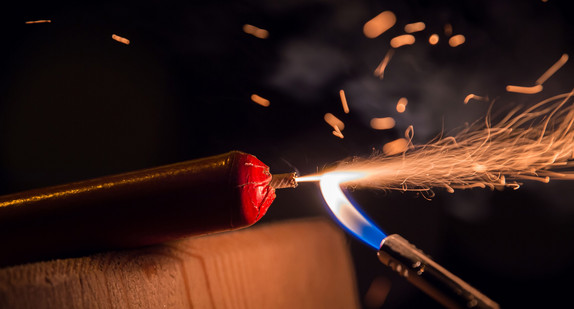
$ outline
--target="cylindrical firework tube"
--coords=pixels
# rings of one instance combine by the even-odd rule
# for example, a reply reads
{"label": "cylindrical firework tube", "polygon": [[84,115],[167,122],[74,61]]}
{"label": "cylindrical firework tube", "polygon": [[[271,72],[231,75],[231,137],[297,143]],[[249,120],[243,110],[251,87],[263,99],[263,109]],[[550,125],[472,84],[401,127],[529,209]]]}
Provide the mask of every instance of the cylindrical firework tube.
{"label": "cylindrical firework tube", "polygon": [[382,242],[378,255],[382,263],[388,266],[424,292],[447,308],[499,308],[498,304],[435,262],[421,251],[397,234],[387,236]]}
{"label": "cylindrical firework tube", "polygon": [[75,256],[102,250],[143,246],[176,239],[181,237],[242,228],[253,224],[263,216],[275,197],[275,189],[269,185],[272,178],[268,167],[252,155],[234,151],[224,154],[175,164],[30,191],[0,197],[0,265],[9,265],[52,258]]}

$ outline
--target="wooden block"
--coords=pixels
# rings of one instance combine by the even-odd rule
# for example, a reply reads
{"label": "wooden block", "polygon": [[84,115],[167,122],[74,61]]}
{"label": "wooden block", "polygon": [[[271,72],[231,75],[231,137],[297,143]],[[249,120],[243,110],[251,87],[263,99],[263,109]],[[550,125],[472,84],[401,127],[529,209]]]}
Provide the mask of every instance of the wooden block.
{"label": "wooden block", "polygon": [[0,308],[358,308],[359,304],[353,267],[347,243],[341,229],[324,219],[307,219],[258,226],[238,231],[193,238],[136,250],[104,253],[86,257],[34,263],[0,269]]}

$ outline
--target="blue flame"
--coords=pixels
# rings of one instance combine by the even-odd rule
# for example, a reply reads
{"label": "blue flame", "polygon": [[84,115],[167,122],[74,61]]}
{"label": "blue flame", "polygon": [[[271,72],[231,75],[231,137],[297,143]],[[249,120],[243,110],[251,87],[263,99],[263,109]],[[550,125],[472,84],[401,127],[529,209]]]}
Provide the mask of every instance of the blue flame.
{"label": "blue flame", "polygon": [[358,238],[373,248],[378,250],[382,241],[387,235],[374,224],[349,200],[340,187],[341,183],[364,177],[364,173],[346,172],[331,172],[321,176],[320,181],[320,187],[325,201],[331,211],[341,225]]}

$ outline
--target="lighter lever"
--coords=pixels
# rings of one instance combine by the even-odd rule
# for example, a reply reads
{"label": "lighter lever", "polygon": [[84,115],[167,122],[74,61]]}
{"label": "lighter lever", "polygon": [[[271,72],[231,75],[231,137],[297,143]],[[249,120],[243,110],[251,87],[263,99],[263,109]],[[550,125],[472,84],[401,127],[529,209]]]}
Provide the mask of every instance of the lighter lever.
{"label": "lighter lever", "polygon": [[404,277],[411,283],[447,308],[499,308],[498,304],[435,262],[429,257],[401,236],[396,234],[392,234],[383,239],[378,255],[381,262]]}

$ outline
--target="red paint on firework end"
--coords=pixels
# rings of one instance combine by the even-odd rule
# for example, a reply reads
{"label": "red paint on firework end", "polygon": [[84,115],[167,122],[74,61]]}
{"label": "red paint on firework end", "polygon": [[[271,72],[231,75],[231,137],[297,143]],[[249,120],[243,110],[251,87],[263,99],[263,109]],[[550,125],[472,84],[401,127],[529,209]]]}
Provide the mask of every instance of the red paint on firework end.
{"label": "red paint on firework end", "polygon": [[251,225],[258,221],[266,212],[276,197],[275,189],[269,185],[272,177],[268,167],[253,155],[243,153],[239,153],[237,175],[237,181],[239,190],[240,198],[242,205],[238,220],[237,225]]}
{"label": "red paint on firework end", "polygon": [[275,197],[275,190],[269,168],[254,156],[238,151],[135,171],[0,196],[0,240],[3,250],[0,256],[0,267],[41,260],[79,256],[107,250],[113,250],[146,246],[192,236],[239,229],[252,225],[263,217]]}

